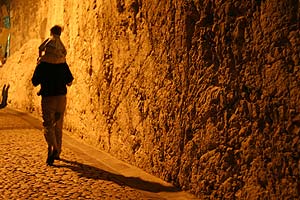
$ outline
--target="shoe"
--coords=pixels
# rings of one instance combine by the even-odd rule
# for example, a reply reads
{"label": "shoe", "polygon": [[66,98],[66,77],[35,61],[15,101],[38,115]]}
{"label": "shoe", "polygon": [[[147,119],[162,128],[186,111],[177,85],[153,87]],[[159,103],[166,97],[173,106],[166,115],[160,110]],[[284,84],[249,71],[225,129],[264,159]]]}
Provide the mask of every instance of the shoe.
{"label": "shoe", "polygon": [[51,155],[49,157],[48,155],[46,162],[48,166],[53,166],[54,161],[54,157]]}
{"label": "shoe", "polygon": [[60,160],[60,158],[57,154],[57,156],[54,156],[53,159],[56,160]]}
{"label": "shoe", "polygon": [[54,150],[53,155],[53,159],[56,160],[60,160],[60,157],[57,150]]}

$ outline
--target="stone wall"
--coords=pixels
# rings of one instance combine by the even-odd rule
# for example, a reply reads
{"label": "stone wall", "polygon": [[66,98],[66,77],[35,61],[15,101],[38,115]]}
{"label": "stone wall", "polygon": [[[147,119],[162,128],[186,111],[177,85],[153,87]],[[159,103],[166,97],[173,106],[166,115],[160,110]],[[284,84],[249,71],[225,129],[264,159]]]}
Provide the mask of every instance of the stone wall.
{"label": "stone wall", "polygon": [[91,144],[195,194],[200,198],[249,199],[257,199],[295,198],[299,197],[299,172],[300,168],[299,155],[300,109],[299,105],[300,73],[299,55],[300,51],[299,22],[299,0],[244,0],[240,1],[182,0],[169,1],[153,0],[78,1],[66,0],[29,0],[25,2],[18,0],[12,0],[12,54],[6,65],[0,69],[1,84],[10,83],[10,106],[31,112],[40,117],[40,97],[35,96],[38,89],[31,86],[30,80],[35,66],[38,45],[48,34],[49,28],[54,24],[64,24],[62,38],[68,50],[67,60],[76,79],[69,89],[65,128],[84,141]]}

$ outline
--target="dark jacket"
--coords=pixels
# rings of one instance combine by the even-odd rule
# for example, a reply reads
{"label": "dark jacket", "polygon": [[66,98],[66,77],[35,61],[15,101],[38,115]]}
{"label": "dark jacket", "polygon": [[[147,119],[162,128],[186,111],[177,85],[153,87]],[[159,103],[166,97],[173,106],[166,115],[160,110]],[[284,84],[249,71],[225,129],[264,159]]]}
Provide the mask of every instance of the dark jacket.
{"label": "dark jacket", "polygon": [[41,88],[40,95],[45,96],[43,97],[50,96],[57,96],[64,95],[67,93],[67,89],[66,85],[72,82],[74,78],[71,72],[67,63],[57,64],[52,64],[44,62],[40,62],[42,63],[38,64],[34,72],[32,79],[32,84],[35,86],[39,86],[37,85],[41,84]]}

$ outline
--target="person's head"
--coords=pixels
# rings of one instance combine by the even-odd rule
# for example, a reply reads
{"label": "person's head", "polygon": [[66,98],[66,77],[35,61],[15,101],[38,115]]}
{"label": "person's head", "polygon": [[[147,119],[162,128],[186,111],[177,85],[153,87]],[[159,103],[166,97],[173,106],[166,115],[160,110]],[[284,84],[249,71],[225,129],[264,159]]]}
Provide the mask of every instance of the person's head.
{"label": "person's head", "polygon": [[60,36],[62,31],[62,27],[58,25],[53,26],[50,30],[50,32],[52,35],[56,35]]}

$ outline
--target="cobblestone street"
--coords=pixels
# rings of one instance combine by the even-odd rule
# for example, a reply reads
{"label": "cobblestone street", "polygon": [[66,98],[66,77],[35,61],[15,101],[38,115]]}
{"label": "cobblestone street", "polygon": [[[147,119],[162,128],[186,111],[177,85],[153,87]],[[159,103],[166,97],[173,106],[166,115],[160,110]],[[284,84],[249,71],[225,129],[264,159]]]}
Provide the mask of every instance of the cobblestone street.
{"label": "cobblestone street", "polygon": [[6,108],[0,111],[0,199],[136,199],[195,199],[192,195],[178,191],[169,184],[144,172],[141,170],[115,159],[109,155],[82,144],[68,134],[64,132],[61,160],[55,162],[53,167],[46,166],[47,149],[40,121],[27,114]]}

